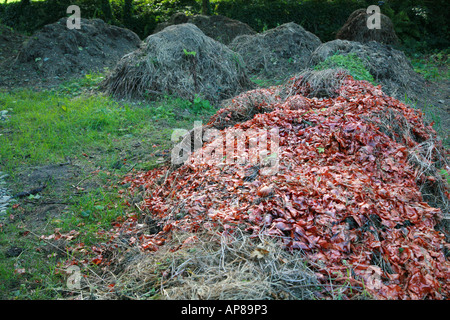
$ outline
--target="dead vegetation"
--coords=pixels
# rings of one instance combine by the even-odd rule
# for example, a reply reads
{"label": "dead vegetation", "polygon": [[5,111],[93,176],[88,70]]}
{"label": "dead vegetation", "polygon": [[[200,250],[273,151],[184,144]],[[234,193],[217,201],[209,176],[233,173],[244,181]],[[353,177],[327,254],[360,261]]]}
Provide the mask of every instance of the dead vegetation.
{"label": "dead vegetation", "polygon": [[129,98],[146,96],[151,97],[165,95],[172,95],[191,100],[197,95],[216,104],[223,99],[229,98],[253,87],[253,83],[248,78],[241,56],[220,43],[208,37],[195,25],[187,23],[168,27],[161,31],[148,37],[140,49],[123,57],[113,71],[105,78],[104,87],[107,92],[115,96]]}
{"label": "dead vegetation", "polygon": [[247,91],[231,99],[226,100],[222,102],[222,108],[214,115],[210,119],[207,126],[220,130],[253,119],[254,115],[273,111],[278,104],[286,103],[286,100],[291,97],[296,101],[291,104],[293,109],[297,109],[301,106],[306,106],[310,103],[308,98],[325,98],[336,97],[340,88],[349,74],[347,70],[343,69],[308,70],[294,76],[283,85]]}
{"label": "dead vegetation", "polygon": [[[127,268],[144,276],[140,271],[146,266],[168,282],[148,280],[158,298],[177,299],[248,299],[258,292],[257,299],[267,298],[272,286],[262,281],[265,277],[247,278],[259,274],[252,262],[252,254],[261,243],[263,253],[270,251],[259,239],[261,234],[272,238],[287,254],[291,251],[304,253],[308,268],[314,270],[318,283],[313,286],[315,293],[325,298],[335,298],[336,289],[344,297],[351,299],[366,293],[378,299],[442,299],[448,296],[448,286],[445,281],[448,275],[447,244],[442,229],[442,210],[428,205],[420,191],[420,172],[426,169],[423,165],[427,157],[436,160],[431,144],[424,144],[419,148],[423,158],[418,165],[411,165],[410,151],[436,136],[432,127],[423,122],[422,114],[386,94],[366,81],[356,81],[347,76],[336,98],[303,97],[306,83],[302,77],[288,83],[290,96],[281,95],[283,86],[260,92],[261,103],[271,91],[276,101],[269,106],[262,106],[260,110],[272,108],[271,112],[256,113],[258,104],[243,94],[231,101],[230,109],[224,108],[217,113],[228,123],[219,122],[225,134],[233,130],[262,129],[278,127],[281,137],[277,154],[282,154],[276,174],[271,176],[263,174],[263,165],[209,162],[214,155],[207,149],[222,141],[205,143],[202,149],[194,152],[187,163],[173,170],[162,169],[128,175],[123,181],[131,183],[128,190],[131,196],[144,185],[145,194],[139,207],[142,213],[158,223],[159,229],[148,233],[136,217],[131,217],[111,230],[111,242],[99,250],[98,265],[112,262],[108,247],[118,242],[131,244],[158,260],[144,260],[142,267],[137,264],[140,260],[124,264],[117,274],[122,274]],[[252,233],[249,237],[256,241],[249,250],[250,254],[237,254],[234,241],[212,240],[211,228],[221,233],[220,239],[240,238],[245,232]],[[253,119],[233,125],[233,110],[237,111],[240,105],[242,117],[254,113]],[[146,281],[136,280],[124,288],[131,288]],[[230,279],[238,279],[240,290],[229,283]],[[166,259],[166,252],[179,254],[178,258]],[[122,288],[115,281],[114,292],[124,292]],[[224,251],[233,253],[229,260],[223,256]],[[233,267],[222,267],[226,261],[231,261]],[[172,242],[181,234],[186,235],[177,242]],[[289,297],[298,298],[302,296],[289,293]],[[279,266],[264,270],[281,270]],[[142,252],[135,252],[134,256],[140,257]],[[245,285],[254,280],[250,288]],[[258,248],[254,257],[261,253]],[[277,277],[283,273],[275,271]],[[290,286],[282,282],[283,288]]]}
{"label": "dead vegetation", "polygon": [[[344,83],[344,80],[349,76],[349,72],[345,69],[336,69],[312,70],[307,69],[289,80],[288,84],[297,84],[284,86],[291,91],[285,92],[285,95],[290,96],[297,94],[310,98],[316,97],[317,98],[332,98],[339,95],[339,90]],[[292,92],[293,89],[296,92]]]}
{"label": "dead vegetation", "polygon": [[[176,300],[222,300],[226,299],[237,300],[270,299],[312,299],[314,288],[319,285],[313,271],[307,266],[300,251],[289,252],[277,243],[277,240],[262,233],[255,237],[242,230],[231,235],[209,229],[194,234],[179,232],[173,234],[173,239],[159,250],[150,254],[131,249],[125,254],[117,256],[116,270],[100,277],[94,276],[88,278],[84,288],[96,288],[95,292],[91,292],[88,297],[99,299],[145,299],[152,298]],[[86,297],[86,293],[80,293]]]}
{"label": "dead vegetation", "polygon": [[[450,218],[450,201],[448,195],[449,186],[447,182],[440,171],[449,168],[449,160],[444,149],[442,147],[442,142],[430,137],[430,139],[420,143],[409,150],[409,161],[416,169],[416,180],[420,188],[421,193],[425,201],[434,207],[440,208],[444,215],[444,219],[449,220]],[[446,235],[449,239],[450,234],[450,230],[447,225]]]}
{"label": "dead vegetation", "polygon": [[[450,200],[448,194],[450,186],[442,172],[446,172],[450,167],[448,153],[442,144],[442,140],[438,140],[435,134],[429,129],[429,134],[425,137],[417,132],[413,124],[405,118],[403,114],[391,108],[387,108],[386,112],[380,113],[375,113],[365,119],[371,122],[375,123],[379,126],[379,130],[384,133],[396,142],[405,145],[408,151],[408,162],[412,165],[415,170],[415,180],[423,198],[430,206],[441,209],[443,216],[436,228],[445,234],[447,241],[450,241]],[[419,110],[414,112],[420,113]]]}
{"label": "dead vegetation", "polygon": [[208,125],[216,129],[220,130],[251,119],[257,114],[273,111],[273,103],[279,101],[279,97],[275,94],[277,89],[274,87],[272,88],[256,89],[245,92],[231,99],[226,100],[222,104],[223,108],[210,118]]}

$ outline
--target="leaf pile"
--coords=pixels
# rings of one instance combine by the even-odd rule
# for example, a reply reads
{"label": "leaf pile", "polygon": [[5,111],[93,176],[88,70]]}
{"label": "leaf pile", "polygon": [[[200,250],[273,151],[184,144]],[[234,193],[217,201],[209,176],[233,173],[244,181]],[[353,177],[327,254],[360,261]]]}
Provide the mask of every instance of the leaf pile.
{"label": "leaf pile", "polygon": [[[280,238],[287,250],[302,250],[326,288],[331,289],[335,286],[350,286],[344,295],[350,299],[355,292],[349,288],[365,290],[378,299],[450,299],[450,265],[447,254],[449,247],[443,234],[433,229],[442,217],[442,211],[425,203],[416,182],[416,171],[408,162],[408,149],[433,136],[432,127],[424,124],[421,113],[384,94],[379,87],[347,77],[337,97],[327,99],[307,98],[297,93],[304,91],[300,79],[286,84],[291,95],[285,99],[276,99],[270,107],[271,112],[257,114],[251,119],[220,131],[224,135],[231,130],[267,129],[279,128],[278,172],[272,175],[261,175],[262,166],[249,163],[212,163],[205,152],[215,141],[209,142],[193,153],[187,163],[173,171],[163,168],[127,176],[124,183],[131,183],[130,193],[145,188],[146,194],[141,209],[160,227],[152,232],[145,232],[135,216],[117,224],[110,234],[119,236],[144,250],[156,250],[170,237],[173,230],[194,231],[222,226],[223,233],[231,233],[237,225],[256,235],[261,232]],[[380,117],[391,109],[406,118],[416,140],[400,136],[397,142],[379,130]],[[240,151],[234,157],[245,157],[245,151]]]}

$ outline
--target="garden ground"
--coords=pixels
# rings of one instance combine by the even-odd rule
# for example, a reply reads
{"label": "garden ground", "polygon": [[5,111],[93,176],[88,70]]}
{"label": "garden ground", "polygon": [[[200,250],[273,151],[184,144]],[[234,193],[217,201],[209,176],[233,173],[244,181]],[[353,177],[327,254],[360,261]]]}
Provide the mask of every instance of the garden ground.
{"label": "garden ground", "polygon": [[[73,293],[67,289],[67,275],[61,272],[64,261],[75,256],[82,261],[96,252],[79,252],[74,254],[76,246],[82,243],[87,246],[102,242],[101,230],[108,230],[114,221],[136,209],[125,205],[126,201],[137,203],[140,199],[126,199],[126,185],[121,184],[123,176],[133,170],[142,171],[152,169],[169,160],[172,143],[170,137],[174,128],[191,129],[195,120],[202,119],[205,123],[216,110],[204,101],[191,102],[173,97],[162,97],[156,102],[116,100],[98,93],[97,88],[105,73],[92,73],[78,79],[56,79],[46,82],[33,71],[25,69],[11,73],[9,66],[22,41],[27,37],[5,29],[0,35],[0,77],[0,110],[8,110],[6,120],[0,122],[1,170],[9,175],[7,184],[13,195],[45,186],[41,192],[16,199],[0,221],[0,299],[45,299],[66,298]],[[448,54],[440,54],[412,57],[413,66],[428,79],[433,95],[424,110],[448,148],[449,104]],[[277,79],[252,79],[259,85],[273,84]],[[101,274],[102,270],[93,267],[88,272]],[[154,268],[168,268],[167,264],[162,263]]]}

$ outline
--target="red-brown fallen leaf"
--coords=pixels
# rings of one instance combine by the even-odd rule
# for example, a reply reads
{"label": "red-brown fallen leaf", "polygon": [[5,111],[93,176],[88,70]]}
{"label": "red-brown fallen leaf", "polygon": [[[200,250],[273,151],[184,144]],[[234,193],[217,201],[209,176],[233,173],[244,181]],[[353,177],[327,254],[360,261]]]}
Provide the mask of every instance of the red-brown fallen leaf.
{"label": "red-brown fallen leaf", "polygon": [[270,226],[271,225],[273,220],[272,215],[268,213],[268,215],[267,213],[264,217],[264,223],[266,226]]}
{"label": "red-brown fallen leaf", "polygon": [[92,259],[92,263],[96,264],[97,265],[101,264],[103,260],[103,258],[100,254],[100,256],[98,256]]}
{"label": "red-brown fallen leaf", "polygon": [[279,230],[284,231],[289,231],[293,229],[293,226],[290,224],[288,224],[284,222],[279,221],[278,223],[277,221],[275,225]]}
{"label": "red-brown fallen leaf", "polygon": [[273,193],[273,187],[271,186],[261,186],[257,191],[257,195],[261,197],[266,197]]}
{"label": "red-brown fallen leaf", "polygon": [[293,241],[291,246],[292,246],[293,249],[299,249],[308,250],[311,248],[308,245],[303,242],[299,241]]}
{"label": "red-brown fallen leaf", "polygon": [[24,268],[18,268],[14,270],[14,273],[19,274],[24,274],[26,273],[26,269]]}

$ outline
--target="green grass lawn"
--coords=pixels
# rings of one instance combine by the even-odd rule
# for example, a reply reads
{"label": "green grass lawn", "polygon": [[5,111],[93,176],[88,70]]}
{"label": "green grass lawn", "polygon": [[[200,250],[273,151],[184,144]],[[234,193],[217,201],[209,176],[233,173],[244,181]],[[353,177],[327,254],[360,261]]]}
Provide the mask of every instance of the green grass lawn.
{"label": "green grass lawn", "polygon": [[[42,194],[18,200],[16,210],[10,206],[6,216],[0,217],[0,299],[52,299],[64,296],[66,276],[60,273],[59,264],[70,258],[82,259],[84,256],[61,258],[57,249],[50,253],[41,248],[49,247],[49,242],[39,237],[51,235],[57,227],[61,234],[74,232],[79,235],[67,243],[72,246],[82,243],[88,246],[102,241],[100,230],[109,230],[113,220],[126,213],[129,207],[125,208],[118,192],[119,183],[124,175],[132,170],[147,170],[157,166],[161,159],[161,153],[172,148],[171,135],[175,128],[192,129],[195,120],[206,121],[216,110],[206,101],[195,99],[193,103],[178,98],[164,97],[155,102],[123,102],[90,91],[103,79],[101,73],[65,83],[58,88],[39,92],[28,89],[18,89],[11,92],[0,92],[0,110],[6,110],[7,121],[0,121],[0,170],[9,174],[8,183],[15,193],[32,188],[23,181],[23,172],[29,169],[52,164],[62,164],[70,160],[83,170],[78,180],[90,181],[92,185],[88,190],[78,192],[74,186],[68,185],[57,190],[51,183]],[[34,213],[47,202],[56,200],[69,203],[60,212],[37,226]],[[14,246],[21,248],[22,252],[17,256],[10,256],[6,250]]]}

